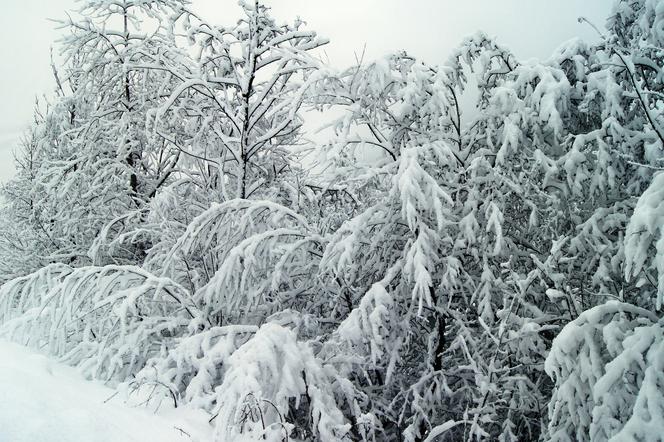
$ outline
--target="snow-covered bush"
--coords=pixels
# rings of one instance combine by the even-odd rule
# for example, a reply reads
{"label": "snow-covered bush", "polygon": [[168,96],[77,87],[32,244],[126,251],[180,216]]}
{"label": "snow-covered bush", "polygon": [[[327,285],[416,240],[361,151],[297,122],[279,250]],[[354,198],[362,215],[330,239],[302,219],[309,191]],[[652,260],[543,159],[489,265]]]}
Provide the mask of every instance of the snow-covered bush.
{"label": "snow-covered bush", "polygon": [[171,348],[163,350],[161,354],[148,361],[145,366],[136,376],[128,387],[134,390],[151,390],[149,399],[155,402],[165,400],[172,400],[175,406],[187,404],[213,413],[217,407],[217,394],[215,390],[223,381],[226,371],[229,357],[259,329],[255,326],[232,325],[223,327],[214,327],[198,333],[178,339]]}
{"label": "snow-covered bush", "polygon": [[628,304],[612,301],[586,311],[564,328],[556,338],[546,362],[547,373],[555,379],[556,384],[549,406],[549,423],[547,440],[558,441],[659,440],[664,429],[662,414],[664,399],[661,387],[664,359],[664,330],[661,320],[650,311]]}
{"label": "snow-covered bush", "polygon": [[256,323],[279,310],[295,306],[302,308],[312,303],[310,289],[316,282],[310,278],[316,270],[323,238],[312,232],[306,220],[291,209],[269,201],[258,201],[234,199],[212,207],[191,221],[184,233],[173,246],[164,263],[165,272],[192,290],[195,299],[203,306],[208,319],[218,325],[240,320],[250,323]]}
{"label": "snow-covered bush", "polygon": [[350,426],[336,403],[333,384],[335,378],[333,372],[315,357],[309,345],[298,341],[292,331],[275,324],[268,323],[262,326],[253,337],[238,349],[228,360],[228,366],[223,382],[218,388],[218,401],[220,408],[217,417],[217,435],[223,440],[273,440],[283,440],[294,431],[298,438],[332,442],[346,440]]}
{"label": "snow-covered bush", "polygon": [[123,381],[141,369],[149,358],[157,354],[165,343],[186,331],[192,320],[200,315],[185,289],[168,279],[156,277],[136,267],[116,266],[71,268],[61,265],[53,265],[27,276],[7,283],[0,290],[2,321],[1,334],[24,344],[47,351],[51,354],[80,367],[83,373],[92,378]]}
{"label": "snow-covered bush", "polygon": [[629,221],[625,235],[625,276],[627,280],[638,278],[637,286],[650,283],[657,288],[656,306],[659,311],[664,301],[664,174],[660,173],[654,178],[652,183],[639,199],[637,203],[633,214]]}

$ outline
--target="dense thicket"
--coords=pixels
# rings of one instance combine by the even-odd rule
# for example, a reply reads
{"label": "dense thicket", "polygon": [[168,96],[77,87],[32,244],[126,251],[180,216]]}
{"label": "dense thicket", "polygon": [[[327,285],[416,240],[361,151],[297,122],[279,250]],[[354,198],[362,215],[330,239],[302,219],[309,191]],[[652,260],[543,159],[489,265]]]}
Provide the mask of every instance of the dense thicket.
{"label": "dense thicket", "polygon": [[[90,377],[148,391],[152,402],[167,401],[208,410],[219,440],[425,441],[490,440],[658,440],[664,432],[664,323],[660,313],[664,295],[664,6],[656,0],[618,0],[597,43],[567,41],[547,61],[522,63],[511,52],[480,32],[464,40],[444,64],[433,67],[402,52],[340,71],[321,63],[316,50],[327,42],[300,22],[277,24],[264,4],[241,2],[243,16],[232,26],[209,24],[180,0],[98,0],[86,2],[79,15],[62,23],[69,33],[60,41],[64,62],[54,68],[58,87],[54,99],[37,112],[18,159],[18,176],[5,186],[0,241],[4,284],[0,290],[0,332],[80,367]],[[305,142],[304,112],[338,115],[328,142]],[[468,95],[477,97],[474,110],[463,112],[459,102]]]}

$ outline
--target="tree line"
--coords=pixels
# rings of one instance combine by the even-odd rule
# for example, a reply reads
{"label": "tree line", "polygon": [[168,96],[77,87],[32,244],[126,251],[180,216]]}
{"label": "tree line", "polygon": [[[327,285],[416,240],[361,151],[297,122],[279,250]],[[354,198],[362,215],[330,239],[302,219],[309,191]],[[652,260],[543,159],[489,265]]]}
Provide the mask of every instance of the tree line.
{"label": "tree line", "polygon": [[[40,349],[80,368],[86,376],[124,387],[128,394],[148,394],[148,402],[198,407],[209,412],[218,440],[424,441],[493,440],[657,440],[664,432],[664,323],[660,315],[664,294],[664,10],[657,0],[617,0],[596,44],[574,39],[561,45],[547,61],[521,62],[507,49],[480,31],[462,41],[444,64],[432,65],[402,52],[340,70],[322,61],[319,49],[328,42],[300,21],[277,23],[264,3],[241,1],[242,17],[228,26],[207,22],[183,0],[85,0],[78,14],[62,21],[61,61],[52,65],[57,87],[52,98],[38,107],[17,158],[17,174],[1,191],[6,201],[0,219],[0,335]],[[313,141],[303,125],[308,113],[319,113],[331,133],[326,141]],[[476,94],[473,111],[462,111],[461,100]]]}

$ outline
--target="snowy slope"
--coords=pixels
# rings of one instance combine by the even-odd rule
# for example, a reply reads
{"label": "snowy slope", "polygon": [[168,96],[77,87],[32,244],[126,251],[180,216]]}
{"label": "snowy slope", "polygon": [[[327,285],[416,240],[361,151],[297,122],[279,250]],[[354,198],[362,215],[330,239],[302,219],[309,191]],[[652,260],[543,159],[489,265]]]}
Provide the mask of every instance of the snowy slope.
{"label": "snowy slope", "polygon": [[189,410],[165,410],[156,415],[143,408],[132,408],[116,397],[107,401],[114,391],[101,385],[84,380],[75,370],[52,361],[23,347],[0,340],[0,442],[150,442],[184,442],[213,440],[206,416]]}

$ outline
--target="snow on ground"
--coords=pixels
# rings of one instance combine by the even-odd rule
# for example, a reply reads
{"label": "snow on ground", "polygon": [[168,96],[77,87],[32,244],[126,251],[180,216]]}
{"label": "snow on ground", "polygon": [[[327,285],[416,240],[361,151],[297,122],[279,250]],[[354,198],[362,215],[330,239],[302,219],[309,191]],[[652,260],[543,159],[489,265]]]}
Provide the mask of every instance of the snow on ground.
{"label": "snow on ground", "polygon": [[0,340],[0,442],[202,442],[212,440],[210,427],[207,423],[207,416],[192,410],[180,409],[160,409],[158,416],[145,408],[128,406],[116,396],[109,400],[115,391],[102,385],[84,380],[74,369],[50,360],[21,346]]}

